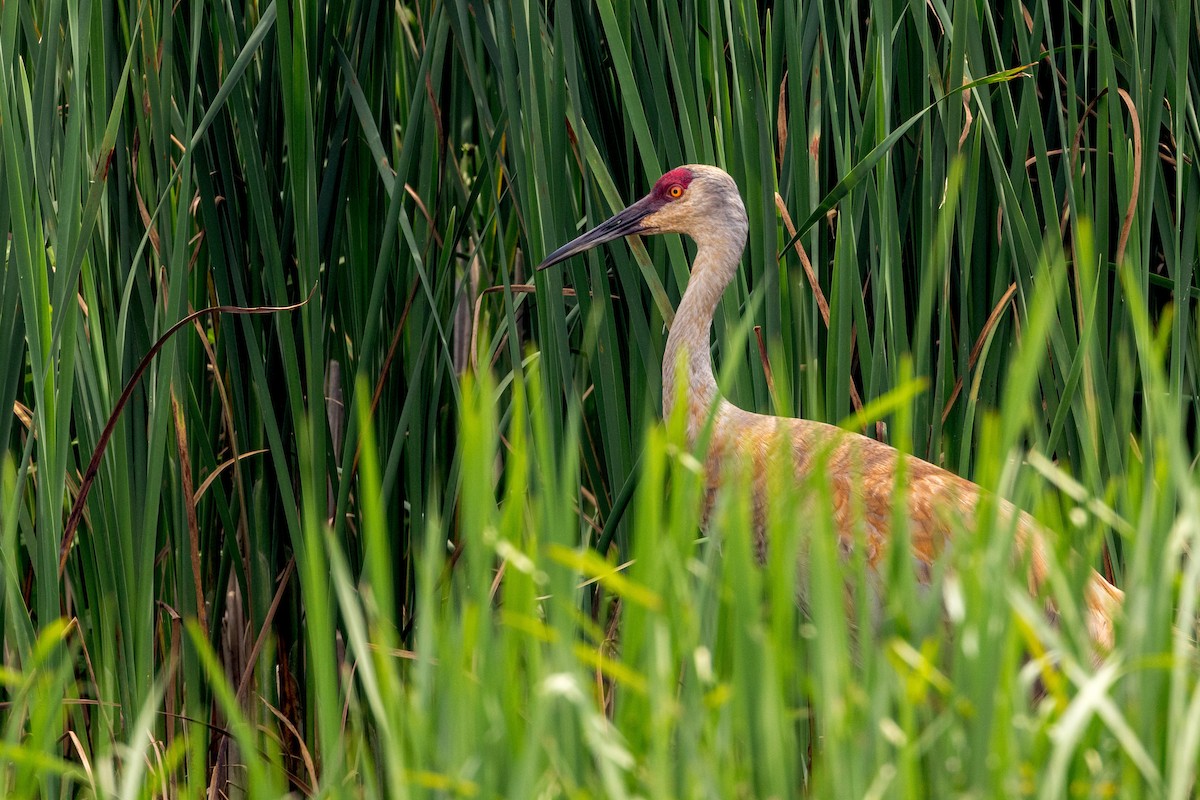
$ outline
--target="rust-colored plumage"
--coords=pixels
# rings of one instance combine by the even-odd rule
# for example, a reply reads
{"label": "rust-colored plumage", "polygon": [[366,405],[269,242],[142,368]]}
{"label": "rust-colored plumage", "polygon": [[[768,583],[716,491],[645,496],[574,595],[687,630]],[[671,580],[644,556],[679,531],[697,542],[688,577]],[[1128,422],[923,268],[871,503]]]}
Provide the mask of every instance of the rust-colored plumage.
{"label": "rust-colored plumage", "polygon": [[[713,166],[691,165],[668,171],[646,197],[549,255],[539,268],[549,267],[598,244],[628,235],[676,232],[691,236],[698,246],[689,281],[668,336],[662,372],[664,416],[670,416],[675,397],[685,397],[688,438],[694,446],[712,419],[706,469],[713,488],[731,462],[750,471],[755,493],[756,538],[763,548],[762,507],[768,470],[787,467],[772,460],[789,456],[789,447],[779,448],[780,437],[790,445],[791,468],[798,484],[807,477],[815,454],[823,451],[834,503],[834,520],[843,553],[855,547],[856,530],[865,533],[865,558],[872,568],[877,567],[890,542],[896,466],[904,458],[911,552],[920,580],[929,581],[932,563],[953,531],[953,517],[971,523],[982,491],[977,485],[934,465],[872,439],[819,422],[755,414],[736,407],[720,396],[713,374],[708,345],[713,314],[720,297],[736,273],[748,232],[746,213],[735,184],[728,174]],[[1099,651],[1107,652],[1113,645],[1113,619],[1123,602],[1123,593],[1092,570],[1085,597],[1089,632]],[[1047,576],[1045,532],[1034,519],[1002,499],[997,501],[1001,517],[1016,518],[1016,543],[1028,566],[1028,585],[1036,593]],[[677,374],[687,383],[677,387]]]}

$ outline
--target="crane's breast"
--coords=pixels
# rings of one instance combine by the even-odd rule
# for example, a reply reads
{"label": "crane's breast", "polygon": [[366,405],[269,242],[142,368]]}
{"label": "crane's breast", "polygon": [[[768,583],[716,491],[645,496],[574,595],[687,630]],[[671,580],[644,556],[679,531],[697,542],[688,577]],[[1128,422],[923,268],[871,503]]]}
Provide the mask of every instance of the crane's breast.
{"label": "crane's breast", "polygon": [[942,551],[953,529],[954,519],[970,518],[978,498],[976,486],[922,459],[901,455],[893,447],[824,423],[754,414],[722,401],[714,416],[706,461],[708,486],[705,520],[714,499],[736,470],[738,483],[750,489],[755,542],[761,558],[766,554],[765,528],[772,474],[780,477],[775,486],[799,493],[804,520],[819,511],[818,493],[827,492],[831,504],[832,520],[841,552],[846,556],[861,547],[868,564],[876,568],[890,546],[899,466],[903,457],[903,482],[911,551],[918,577],[924,582],[930,579],[930,565]]}

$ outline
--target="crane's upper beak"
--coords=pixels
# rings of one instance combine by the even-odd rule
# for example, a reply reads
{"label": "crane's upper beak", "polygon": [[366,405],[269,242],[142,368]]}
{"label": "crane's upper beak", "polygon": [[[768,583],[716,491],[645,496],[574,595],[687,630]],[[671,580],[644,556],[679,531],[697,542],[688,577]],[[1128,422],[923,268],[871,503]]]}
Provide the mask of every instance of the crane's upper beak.
{"label": "crane's upper beak", "polygon": [[545,259],[536,269],[542,270],[562,262],[573,256],[600,244],[630,235],[656,231],[655,226],[646,223],[646,218],[661,207],[661,203],[651,194],[626,208],[598,226],[552,252]]}

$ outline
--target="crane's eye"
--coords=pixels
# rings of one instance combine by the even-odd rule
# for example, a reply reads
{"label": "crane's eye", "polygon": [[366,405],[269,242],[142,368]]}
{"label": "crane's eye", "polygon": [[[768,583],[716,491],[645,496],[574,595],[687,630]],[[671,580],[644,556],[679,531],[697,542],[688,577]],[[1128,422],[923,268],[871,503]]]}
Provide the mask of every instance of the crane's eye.
{"label": "crane's eye", "polygon": [[678,183],[670,187],[667,192],[668,196],[674,199],[680,198],[684,192],[683,188]]}

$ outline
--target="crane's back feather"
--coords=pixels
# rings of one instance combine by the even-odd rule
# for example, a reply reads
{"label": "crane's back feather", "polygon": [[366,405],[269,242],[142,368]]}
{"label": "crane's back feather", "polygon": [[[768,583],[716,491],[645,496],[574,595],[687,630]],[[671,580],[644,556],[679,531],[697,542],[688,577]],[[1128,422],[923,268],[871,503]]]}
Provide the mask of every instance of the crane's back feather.
{"label": "crane's back feather", "polygon": [[[861,546],[866,563],[877,573],[891,543],[898,463],[902,457],[910,552],[919,581],[930,582],[933,562],[943,553],[957,527],[973,531],[982,491],[977,485],[915,456],[902,456],[895,448],[861,435],[820,422],[754,414],[720,399],[713,419],[708,452],[707,472],[712,492],[730,469],[748,469],[751,477],[755,536],[760,557],[766,553],[767,478],[771,470],[789,468],[778,460],[789,457],[795,485],[806,485],[818,458],[830,491],[834,525],[843,555]],[[1001,525],[1014,521],[1014,565],[1026,565],[1028,589],[1034,594],[1040,592],[1047,575],[1046,530],[1032,517],[1002,498],[996,498],[996,512]],[[1087,622],[1091,638],[1106,653],[1113,645],[1112,617],[1122,604],[1123,593],[1092,569],[1085,595]]]}

